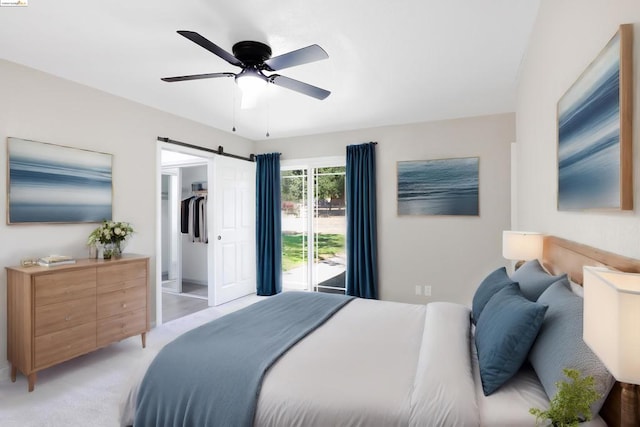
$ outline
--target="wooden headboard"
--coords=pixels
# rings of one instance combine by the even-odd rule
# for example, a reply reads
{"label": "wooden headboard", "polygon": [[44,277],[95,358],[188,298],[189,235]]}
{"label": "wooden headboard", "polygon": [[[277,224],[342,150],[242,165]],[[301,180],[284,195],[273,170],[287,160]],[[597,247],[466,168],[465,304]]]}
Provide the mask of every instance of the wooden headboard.
{"label": "wooden headboard", "polygon": [[[581,285],[583,284],[583,266],[605,266],[611,269],[628,272],[640,273],[640,260],[623,256],[553,236],[545,236],[544,241],[542,263],[548,271],[555,275],[563,273],[567,273],[572,281]],[[620,413],[621,405],[620,393],[621,391],[620,384],[616,383],[608,397],[600,413],[602,417],[608,425],[617,427],[621,425]],[[637,425],[640,425],[640,407],[635,407]],[[636,400],[640,402],[640,392]]]}

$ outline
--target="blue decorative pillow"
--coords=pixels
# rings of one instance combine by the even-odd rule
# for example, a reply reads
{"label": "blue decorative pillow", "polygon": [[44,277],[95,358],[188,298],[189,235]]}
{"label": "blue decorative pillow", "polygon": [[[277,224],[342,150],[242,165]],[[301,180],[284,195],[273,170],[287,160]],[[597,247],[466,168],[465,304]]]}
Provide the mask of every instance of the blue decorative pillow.
{"label": "blue decorative pillow", "polygon": [[501,267],[489,274],[479,285],[474,295],[472,303],[472,319],[474,324],[476,324],[482,311],[493,295],[506,286],[515,282],[510,279],[506,271],[505,267]]}
{"label": "blue decorative pillow", "polygon": [[486,305],[477,323],[475,334],[475,341],[478,355],[479,367],[484,394],[488,396],[506,382],[518,371],[525,360],[543,322],[547,306],[530,301],[523,296],[517,284],[509,284],[494,295]]}
{"label": "blue decorative pillow", "polygon": [[511,275],[511,279],[519,284],[522,294],[531,301],[536,301],[543,292],[552,284],[566,276],[567,275],[552,276],[542,267],[537,259],[525,263]]}
{"label": "blue decorative pillow", "polygon": [[602,397],[591,405],[592,414],[598,414],[610,390],[614,383],[614,379],[600,360],[585,343],[583,339],[583,299],[571,291],[567,279],[563,278],[552,285],[540,296],[538,302],[547,304],[549,308],[538,336],[529,354],[529,359],[549,398],[553,398],[557,391],[556,382],[567,380],[563,372],[564,367],[578,370],[584,376],[593,376],[597,391]]}

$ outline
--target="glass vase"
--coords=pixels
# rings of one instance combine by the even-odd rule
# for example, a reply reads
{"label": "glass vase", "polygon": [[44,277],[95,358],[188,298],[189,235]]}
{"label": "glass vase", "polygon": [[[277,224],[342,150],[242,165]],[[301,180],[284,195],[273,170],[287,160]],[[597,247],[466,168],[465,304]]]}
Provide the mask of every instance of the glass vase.
{"label": "glass vase", "polygon": [[113,256],[114,258],[115,248],[115,243],[111,242],[103,244],[102,250],[103,254],[103,259],[107,260],[112,258]]}
{"label": "glass vase", "polygon": [[123,250],[126,245],[126,240],[120,241],[114,241],[103,244],[102,249],[103,247],[103,259],[109,259],[113,258],[118,259],[122,257]]}
{"label": "glass vase", "polygon": [[116,241],[115,243],[114,241],[113,253],[113,257],[117,259],[121,258],[122,257],[122,253],[124,246],[124,241]]}

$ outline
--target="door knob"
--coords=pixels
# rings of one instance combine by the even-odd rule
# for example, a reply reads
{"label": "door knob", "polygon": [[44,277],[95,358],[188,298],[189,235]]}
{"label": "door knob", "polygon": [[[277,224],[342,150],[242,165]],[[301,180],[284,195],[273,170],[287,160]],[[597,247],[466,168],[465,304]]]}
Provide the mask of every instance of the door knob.
{"label": "door knob", "polygon": [[221,236],[219,234],[217,237],[217,240],[221,240]]}

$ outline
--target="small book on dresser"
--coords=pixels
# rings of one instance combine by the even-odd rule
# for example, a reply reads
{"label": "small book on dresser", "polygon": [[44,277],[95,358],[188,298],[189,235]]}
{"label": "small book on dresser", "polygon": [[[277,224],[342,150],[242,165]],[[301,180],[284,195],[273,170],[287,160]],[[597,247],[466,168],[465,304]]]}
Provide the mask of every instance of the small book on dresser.
{"label": "small book on dresser", "polygon": [[73,257],[61,255],[52,255],[44,257],[38,259],[38,264],[42,266],[53,266],[69,264],[75,264],[76,260]]}

